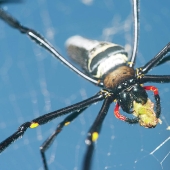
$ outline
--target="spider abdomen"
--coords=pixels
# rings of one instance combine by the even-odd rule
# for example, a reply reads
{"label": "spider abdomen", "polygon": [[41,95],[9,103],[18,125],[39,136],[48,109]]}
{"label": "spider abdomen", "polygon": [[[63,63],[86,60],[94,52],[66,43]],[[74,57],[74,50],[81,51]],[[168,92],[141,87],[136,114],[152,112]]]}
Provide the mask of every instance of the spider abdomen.
{"label": "spider abdomen", "polygon": [[69,56],[77,63],[82,67],[89,76],[94,78],[98,80],[103,80],[105,76],[113,70],[117,69],[117,67],[121,66],[125,66],[128,60],[127,55],[127,53],[122,46],[108,42],[105,42],[87,39],[80,36],[73,36],[67,40],[66,44]]}

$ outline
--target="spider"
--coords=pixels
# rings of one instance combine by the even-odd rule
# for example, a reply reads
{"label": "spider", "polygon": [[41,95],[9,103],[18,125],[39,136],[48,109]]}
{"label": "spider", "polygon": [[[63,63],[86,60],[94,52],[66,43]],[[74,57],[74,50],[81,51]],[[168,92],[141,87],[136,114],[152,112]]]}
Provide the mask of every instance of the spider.
{"label": "spider", "polygon": [[[104,119],[112,102],[115,101],[116,105],[114,111],[115,115],[117,118],[130,124],[134,124],[138,123],[147,128],[153,128],[158,124],[161,111],[160,100],[158,89],[153,86],[143,86],[142,84],[147,82],[162,83],[170,83],[170,75],[146,75],[152,68],[164,63],[167,61],[164,57],[170,50],[170,42],[150,61],[140,68],[134,69],[134,66],[137,52],[138,34],[138,0],[133,0],[134,20],[134,33],[135,31],[133,52],[131,58],[127,61],[127,54],[123,47],[119,45],[107,42],[102,42],[90,40],[79,36],[75,36],[68,39],[67,44],[68,53],[70,54],[71,58],[81,65],[85,72],[81,72],[68,62],[56,51],[54,47],[47,42],[42,36],[35,31],[27,27],[21,25],[17,20],[2,9],[0,11],[0,18],[12,27],[20,31],[21,33],[26,34],[38,44],[41,44],[42,47],[46,49],[79,75],[96,85],[103,88],[98,93],[90,98],[78,103],[56,111],[48,113],[32,120],[24,123],[20,126],[16,132],[0,143],[0,152],[2,152],[17,139],[24,135],[25,131],[29,128],[35,128],[48,122],[60,116],[71,113],[71,114],[64,119],[58,126],[56,130],[43,144],[40,148],[41,154],[43,161],[44,169],[48,169],[45,156],[45,152],[51,145],[54,139],[61,131],[63,127],[67,125],[72,121],[93,103],[104,100],[102,107],[93,124],[90,128],[86,141],[87,147],[87,151],[84,158],[83,169],[86,170],[91,169],[92,156],[94,149],[94,143],[98,138],[102,125]],[[151,90],[154,94],[155,100],[155,111],[154,108],[154,104],[148,97],[146,91]],[[134,118],[129,118],[120,114],[119,110],[120,106],[125,113],[134,114]]]}

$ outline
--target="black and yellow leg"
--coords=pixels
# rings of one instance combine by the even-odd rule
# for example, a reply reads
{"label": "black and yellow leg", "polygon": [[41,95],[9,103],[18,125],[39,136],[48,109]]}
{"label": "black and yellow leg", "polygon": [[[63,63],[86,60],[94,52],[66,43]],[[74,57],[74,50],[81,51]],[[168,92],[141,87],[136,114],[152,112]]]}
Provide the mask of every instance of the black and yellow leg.
{"label": "black and yellow leg", "polygon": [[21,125],[16,132],[6,139],[0,143],[0,154],[3,151],[10,145],[19,138],[23,136],[25,132],[28,128],[35,128],[41,125],[45,124],[54,119],[60,116],[62,116],[71,112],[76,112],[90,106],[91,104],[95,103],[104,99],[105,95],[105,94],[100,92],[98,93],[92,97],[88,99],[78,103],[62,109],[52,112],[49,113],[41,116],[29,122],[27,122]]}
{"label": "black and yellow leg", "polygon": [[87,138],[85,142],[87,145],[87,149],[85,155],[84,161],[82,169],[85,170],[90,170],[91,168],[92,157],[94,149],[94,142],[98,139],[99,135],[102,125],[103,122],[105,117],[106,116],[111,103],[112,103],[113,99],[113,96],[108,96],[105,100],[99,113],[93,124],[90,129],[88,133],[88,134]]}
{"label": "black and yellow leg", "polygon": [[42,160],[43,160],[44,170],[48,170],[47,161],[46,156],[45,158],[45,153],[47,149],[51,146],[56,136],[62,131],[63,127],[68,125],[76,118],[86,109],[88,108],[86,107],[78,111],[76,111],[72,113],[68,116],[60,123],[59,124],[53,134],[48,138],[47,139],[41,146],[40,149]]}

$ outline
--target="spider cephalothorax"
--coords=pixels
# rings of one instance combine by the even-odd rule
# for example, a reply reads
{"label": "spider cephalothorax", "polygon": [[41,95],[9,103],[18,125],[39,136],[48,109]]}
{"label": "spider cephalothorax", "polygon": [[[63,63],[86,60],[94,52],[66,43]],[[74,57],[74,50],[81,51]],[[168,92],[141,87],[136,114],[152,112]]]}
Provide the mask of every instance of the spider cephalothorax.
{"label": "spider cephalothorax", "polygon": [[120,90],[121,91],[129,86],[129,85],[134,84],[135,74],[135,73],[134,69],[129,67],[125,65],[119,67],[115,67],[117,68],[111,71],[106,75],[104,77],[103,83],[105,88],[109,89],[113,91],[117,91],[116,92]]}
{"label": "spider cephalothorax", "polygon": [[146,92],[142,86],[138,84],[135,84],[125,89],[121,92],[120,91],[119,96],[117,100],[123,111],[125,111],[127,113],[132,113],[133,110],[130,109],[133,109],[133,101],[135,101],[137,103],[145,104],[147,101],[148,96]]}
{"label": "spider cephalothorax", "polygon": [[[156,126],[158,122],[159,112],[160,112],[160,108],[158,107],[157,111],[157,115],[154,110],[154,107],[151,106],[155,105],[148,99],[148,94],[147,96],[146,90],[152,90],[150,86],[148,89],[147,89],[140,84],[140,81],[144,75],[142,74],[139,75],[139,71],[137,68],[135,72],[135,70],[127,65],[122,66],[118,67],[106,75],[104,79],[104,86],[111,91],[114,95],[116,99],[117,103],[117,105],[114,112],[117,118],[118,118],[129,123],[138,123],[142,126],[148,128],[152,128]],[[119,105],[125,113],[133,114],[136,118],[130,119],[126,117],[121,115],[119,112]],[[152,105],[148,104],[148,103],[152,103]],[[159,105],[159,102],[155,104]],[[146,109],[141,109],[144,108]]]}

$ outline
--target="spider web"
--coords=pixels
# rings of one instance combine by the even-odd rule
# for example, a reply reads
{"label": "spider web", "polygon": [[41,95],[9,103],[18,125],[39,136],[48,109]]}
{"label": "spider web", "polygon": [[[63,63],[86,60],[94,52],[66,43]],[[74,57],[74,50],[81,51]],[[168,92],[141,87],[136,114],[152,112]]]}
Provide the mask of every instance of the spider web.
{"label": "spider web", "polygon": [[[24,35],[6,25],[4,22],[0,21],[0,83],[0,133],[0,142],[12,134],[23,122],[31,120],[45,113],[59,109],[87,98],[95,94],[99,89],[71,71]],[[131,6],[130,1],[107,0],[97,1],[90,0],[74,1],[52,1],[42,0],[30,1],[26,0],[22,3],[12,4],[5,4],[4,7],[24,25],[33,28],[46,37],[58,50],[63,56],[67,56],[64,44],[67,38],[76,34],[92,39],[105,40],[123,45],[131,54],[132,36],[132,29]],[[146,129],[137,125],[129,125],[116,119],[113,115],[113,103],[104,122],[101,134],[96,146],[93,162],[93,169],[97,170],[108,169],[126,170],[133,169],[137,170],[150,169],[160,170],[161,169],[168,170],[170,165],[170,133],[168,129],[170,122],[170,110],[169,112],[170,97],[169,84],[152,84],[159,88],[161,98],[162,110],[161,120],[162,124],[153,129]],[[94,120],[100,108],[102,103],[98,103],[88,109],[73,122],[69,126],[64,128],[62,133],[57,138],[52,146],[46,153],[48,160],[50,170],[55,169],[62,169],[60,170],[72,169],[76,170],[81,168],[83,158],[86,147],[84,142],[87,132]],[[136,67],[142,66],[164,47],[170,41],[170,36],[169,32],[170,24],[169,20],[170,12],[168,8],[170,2],[154,2],[154,6],[150,1],[141,1],[140,8],[140,25],[139,49]],[[11,169],[15,170],[26,169],[43,169],[39,149],[44,140],[53,132],[57,125],[64,118],[62,117],[35,129],[28,129],[24,137],[13,144],[4,152],[0,155],[1,169]],[[153,74],[170,74],[169,62],[162,66],[158,67],[150,72]],[[149,94],[153,100],[152,93]]]}

